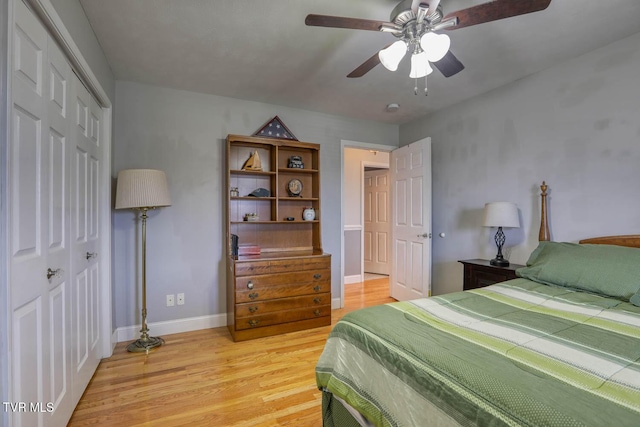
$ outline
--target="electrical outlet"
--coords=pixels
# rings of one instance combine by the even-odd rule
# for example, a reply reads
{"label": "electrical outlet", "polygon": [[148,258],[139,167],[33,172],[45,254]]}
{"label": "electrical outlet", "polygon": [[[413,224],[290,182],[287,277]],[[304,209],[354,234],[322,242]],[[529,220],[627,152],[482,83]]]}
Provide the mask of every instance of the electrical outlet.
{"label": "electrical outlet", "polygon": [[166,306],[169,307],[174,306],[175,304],[175,297],[173,294],[170,294],[166,295]]}
{"label": "electrical outlet", "polygon": [[185,297],[184,293],[178,293],[177,296],[177,305],[184,305],[185,301]]}

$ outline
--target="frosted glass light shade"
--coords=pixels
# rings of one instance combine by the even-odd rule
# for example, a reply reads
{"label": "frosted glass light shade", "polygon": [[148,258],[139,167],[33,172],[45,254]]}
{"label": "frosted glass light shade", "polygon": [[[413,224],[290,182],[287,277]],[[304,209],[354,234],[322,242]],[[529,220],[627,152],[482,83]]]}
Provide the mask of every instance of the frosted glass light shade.
{"label": "frosted glass light shade", "polygon": [[398,40],[386,48],[381,50],[378,55],[381,63],[384,67],[391,71],[396,71],[400,62],[405,55],[407,51],[407,46],[405,42],[401,40]]}
{"label": "frosted glass light shade", "polygon": [[427,58],[426,52],[422,52],[418,54],[413,54],[411,58],[411,65],[410,78],[419,78],[424,77],[432,73],[434,71],[431,67]]}
{"label": "frosted glass light shade", "polygon": [[450,47],[450,37],[444,34],[438,34],[431,32],[426,32],[421,38],[420,43],[422,48],[427,54],[427,59],[432,62],[437,62],[445,56]]}
{"label": "frosted glass light shade", "polygon": [[509,202],[493,202],[485,204],[483,226],[488,227],[520,228],[518,210],[517,206],[513,203]]}
{"label": "frosted glass light shade", "polygon": [[165,173],[159,170],[145,169],[129,169],[118,172],[115,209],[148,208],[156,207],[171,206],[171,202],[169,194],[167,181]]}

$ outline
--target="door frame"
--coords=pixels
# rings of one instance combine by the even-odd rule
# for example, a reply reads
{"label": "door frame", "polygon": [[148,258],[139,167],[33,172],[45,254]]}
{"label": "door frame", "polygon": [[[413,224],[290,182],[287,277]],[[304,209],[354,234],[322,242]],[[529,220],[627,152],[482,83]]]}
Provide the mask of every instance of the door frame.
{"label": "door frame", "polygon": [[[117,342],[112,323],[111,239],[112,195],[111,160],[113,105],[107,94],[58,14],[50,0],[24,0],[44,24],[52,38],[57,41],[65,57],[70,63],[73,71],[95,99],[103,112],[103,125],[101,130],[103,157],[103,166],[100,172],[102,181],[99,190],[99,196],[103,203],[99,213],[99,232],[101,236],[100,256],[103,267],[100,269],[101,297],[102,302],[99,311],[100,328],[101,338],[99,346],[102,357],[108,357],[112,354]],[[10,12],[13,8],[13,2],[22,0],[9,0]],[[8,47],[12,45],[11,31],[9,31]],[[10,18],[9,26],[13,27],[13,19]],[[7,292],[11,292],[6,281]],[[11,61],[10,54],[7,62]]]}
{"label": "door frame", "polygon": [[[390,163],[374,162],[365,160],[361,162],[361,182],[364,183],[365,175],[365,167],[371,167],[381,169],[386,169],[388,174],[390,170]],[[364,236],[365,232],[364,227],[364,187],[361,196],[361,200],[360,204],[361,208],[361,218],[360,223],[362,224],[361,241],[361,250],[364,251]],[[364,253],[362,253],[361,259],[360,274],[364,282]],[[391,231],[390,228],[390,221],[389,224],[389,236]],[[391,186],[389,186],[389,195],[391,191]],[[389,263],[392,264],[389,256]],[[389,216],[389,222],[390,220],[390,214]],[[389,203],[391,202],[389,199]]]}
{"label": "door frame", "polygon": [[[385,145],[348,140],[341,140],[340,149],[340,158],[341,162],[340,169],[340,272],[339,276],[340,280],[340,296],[337,302],[335,298],[332,302],[332,309],[344,308],[344,292],[345,252],[344,248],[345,244],[344,234],[345,224],[345,213],[344,170],[344,154],[345,148],[350,148],[368,150],[374,150],[380,152],[390,152],[400,146]],[[361,258],[361,273],[363,273],[363,261]],[[364,167],[362,167],[362,176],[364,173]],[[363,194],[361,194],[361,206],[362,202]],[[361,241],[363,238],[363,234],[361,234]]]}

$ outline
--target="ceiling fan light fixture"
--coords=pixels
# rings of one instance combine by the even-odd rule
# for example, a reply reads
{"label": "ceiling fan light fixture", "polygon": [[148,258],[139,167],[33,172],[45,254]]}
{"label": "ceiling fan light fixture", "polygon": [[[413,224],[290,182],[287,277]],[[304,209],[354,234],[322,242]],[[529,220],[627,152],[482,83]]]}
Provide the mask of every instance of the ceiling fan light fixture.
{"label": "ceiling fan light fixture", "polygon": [[428,61],[436,62],[443,58],[449,50],[451,42],[449,36],[443,34],[439,34],[429,31],[422,36],[420,40],[420,44],[422,48],[427,54]]}
{"label": "ceiling fan light fixture", "polygon": [[419,78],[424,77],[434,72],[429,63],[426,52],[422,52],[417,54],[413,54],[411,58],[411,65],[410,78]]}
{"label": "ceiling fan light fixture", "polygon": [[391,71],[396,71],[400,62],[406,54],[407,50],[407,45],[403,40],[398,40],[386,48],[381,50],[378,54],[381,64],[386,68]]}

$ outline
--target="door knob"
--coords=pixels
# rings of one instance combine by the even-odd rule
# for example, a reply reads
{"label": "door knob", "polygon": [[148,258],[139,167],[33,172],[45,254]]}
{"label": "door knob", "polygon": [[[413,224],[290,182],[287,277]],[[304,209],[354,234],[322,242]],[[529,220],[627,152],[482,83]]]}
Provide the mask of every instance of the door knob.
{"label": "door knob", "polygon": [[50,268],[48,268],[47,271],[46,276],[48,280],[50,280],[55,276],[59,275],[62,271],[60,268],[54,270]]}
{"label": "door knob", "polygon": [[431,238],[432,236],[432,234],[430,233],[425,233],[421,234],[418,234],[417,237],[422,238]]}
{"label": "door knob", "polygon": [[89,260],[92,258],[94,258],[98,256],[97,252],[86,252],[86,259]]}

